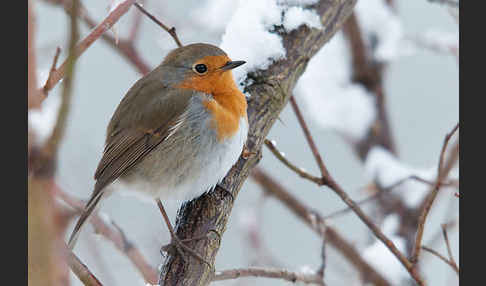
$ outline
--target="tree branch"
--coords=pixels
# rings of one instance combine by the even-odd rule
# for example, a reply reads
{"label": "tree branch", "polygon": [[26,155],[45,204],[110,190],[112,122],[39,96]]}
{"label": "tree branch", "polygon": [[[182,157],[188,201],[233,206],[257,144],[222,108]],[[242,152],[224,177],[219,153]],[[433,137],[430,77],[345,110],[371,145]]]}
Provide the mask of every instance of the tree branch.
{"label": "tree branch", "polygon": [[296,166],[292,163],[278,150],[273,142],[265,138],[264,142],[265,144],[268,148],[275,156],[278,159],[285,165],[300,176],[313,182],[317,184],[318,185],[322,185],[322,181],[320,177],[317,177],[310,174],[301,168]]}
{"label": "tree branch", "polygon": [[[286,58],[276,61],[266,69],[253,72],[250,76],[255,79],[253,83],[246,86],[245,90],[252,95],[248,100],[248,110],[249,132],[246,144],[248,150],[257,154],[246,159],[241,157],[218,186],[213,191],[185,204],[180,208],[176,222],[176,234],[181,239],[208,234],[207,240],[190,241],[187,245],[200,254],[207,261],[213,264],[220,245],[219,236],[214,233],[223,234],[233,206],[232,198],[236,198],[241,187],[251,170],[257,163],[261,157],[261,147],[268,132],[287,102],[297,80],[304,71],[309,60],[334,34],[350,14],[356,2],[355,0],[334,0],[330,1],[320,1],[314,7],[321,16],[324,29],[309,28],[303,25],[289,33],[281,32],[282,42],[286,52]],[[164,285],[207,285],[212,280],[213,270],[191,257],[184,262],[180,257],[169,253],[163,264],[159,284]]]}
{"label": "tree branch", "polygon": [[295,283],[314,284],[318,285],[325,286],[325,284],[322,279],[324,279],[319,275],[314,273],[310,274],[306,273],[293,272],[283,269],[272,269],[257,267],[250,267],[248,268],[244,268],[227,270],[217,271],[213,277],[213,281],[217,281],[240,278],[241,277],[260,277],[273,278],[280,279]]}
{"label": "tree branch", "polygon": [[329,176],[329,173],[315,144],[309,129],[297,104],[295,97],[291,95],[290,102],[292,107],[298,119],[300,125],[304,133],[305,137],[312,152],[319,168],[321,172],[322,177],[320,181],[320,185],[324,184],[323,178]]}
{"label": "tree branch", "polygon": [[73,272],[85,286],[102,286],[102,284],[96,277],[82,261],[65,245],[66,249],[68,253],[68,263]]}
{"label": "tree branch", "polygon": [[[93,31],[79,43],[76,46],[72,54],[72,58],[76,59],[86,51],[90,46],[116,23],[129,9],[136,0],[126,0],[118,5],[100,24],[95,27]],[[52,73],[52,77],[46,83],[42,90],[42,94],[46,97],[48,92],[66,75],[66,70],[68,67],[69,58],[64,61],[62,65]],[[75,11],[70,13],[74,13],[74,17],[78,17]]]}
{"label": "tree branch", "polygon": [[354,202],[329,173],[315,145],[309,130],[297,105],[295,99],[291,98],[291,102],[300,124],[311,149],[321,170],[322,176],[321,180],[323,185],[327,186],[337,194],[356,214],[368,227],[378,239],[384,243],[385,245],[395,256],[407,270],[414,280],[420,285],[424,285],[424,283],[411,262],[401,253],[392,241],[385,236],[382,232],[366,214],[362,210],[356,202]]}
{"label": "tree branch", "polygon": [[436,182],[433,187],[429,194],[427,195],[419,209],[421,210],[418,223],[415,242],[412,254],[410,261],[415,264],[417,263],[420,252],[425,225],[426,220],[431,208],[434,201],[442,185],[442,181],[445,179],[452,168],[453,164],[456,162],[458,155],[458,143],[454,146],[444,167],[444,162],[445,152],[447,148],[449,142],[451,138],[458,129],[459,127],[459,123],[457,123],[452,130],[445,136],[443,145],[441,151],[438,166],[437,177]]}
{"label": "tree branch", "polygon": [[430,248],[425,246],[421,246],[422,249],[434,255],[447,264],[459,275],[459,269],[456,264],[452,261],[447,259],[442,255],[436,251]]}
{"label": "tree branch", "polygon": [[331,227],[326,225],[323,216],[316,211],[305,205],[291,194],[280,184],[275,181],[265,172],[259,168],[255,168],[252,174],[252,178],[256,180],[264,189],[264,191],[271,195],[282,203],[299,218],[308,225],[311,229],[337,249],[348,261],[358,269],[364,281],[368,281],[378,285],[391,285],[384,277],[363,259],[358,251],[348,242],[344,239]]}
{"label": "tree branch", "polygon": [[[104,220],[95,212],[89,220],[95,229],[95,232],[100,234],[113,243],[115,247],[129,259],[135,267],[142,275],[146,283],[155,284],[157,283],[157,272],[146,260],[138,248],[133,242],[129,241],[126,235],[122,229],[112,221],[108,222]],[[82,211],[86,203],[64,192],[56,185],[55,190],[56,195],[73,208],[78,211]]]}
{"label": "tree branch", "polygon": [[361,159],[364,160],[372,147],[379,145],[396,155],[396,150],[385,106],[385,97],[382,84],[383,72],[386,67],[384,63],[379,62],[371,56],[372,54],[367,50],[356,15],[353,13],[343,27],[344,34],[349,42],[351,50],[353,73],[353,82],[360,84],[372,94],[374,94],[376,101],[377,115],[375,121],[370,128],[366,137],[358,143],[355,147]]}
{"label": "tree branch", "polygon": [[176,43],[178,47],[182,47],[183,46],[178,37],[176,31],[175,27],[169,28],[154,16],[144,9],[140,4],[136,3],[134,5],[144,14],[157,24],[168,33],[169,33]]}

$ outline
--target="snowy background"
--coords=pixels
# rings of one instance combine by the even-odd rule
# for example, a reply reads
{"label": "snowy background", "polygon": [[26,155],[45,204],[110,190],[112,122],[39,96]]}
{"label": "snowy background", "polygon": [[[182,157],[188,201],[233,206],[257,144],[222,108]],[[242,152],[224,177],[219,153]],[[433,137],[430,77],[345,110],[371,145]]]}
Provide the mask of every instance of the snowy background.
{"label": "snowy background", "polygon": [[[390,62],[384,78],[386,105],[399,157],[395,158],[382,149],[374,148],[363,165],[346,140],[353,142],[362,137],[375,116],[374,103],[362,87],[350,83],[350,55],[344,36],[340,31],[311,61],[295,89],[295,94],[326,163],[334,177],[356,201],[369,195],[362,188],[376,177],[385,187],[413,173],[433,181],[444,136],[458,122],[458,59],[449,53],[421,47],[409,39],[415,39],[424,45],[458,45],[458,24],[446,7],[423,0],[417,1],[395,0],[397,15],[379,0],[360,0],[355,9],[364,34],[376,34],[380,41],[375,51],[377,58]],[[320,26],[315,14],[294,6],[305,1],[177,1],[168,3],[148,0],[145,7],[169,26],[175,26],[182,43],[206,42],[220,46],[235,60],[244,60],[248,63],[235,71],[235,78],[241,79],[246,71],[269,64],[268,57],[279,58],[285,54],[277,35],[267,33],[268,26],[278,23],[290,30],[302,23],[315,27]],[[60,186],[72,195],[87,198],[94,184],[93,174],[102,153],[106,126],[113,112],[126,91],[141,75],[100,39],[78,61],[69,126],[61,148],[58,177]],[[263,258],[253,251],[248,240],[248,230],[260,229],[266,253],[281,266],[293,270],[317,269],[320,265],[320,239],[278,202],[269,198],[262,203],[260,187],[249,178],[244,185],[238,197],[216,261],[216,270],[243,267]],[[152,265],[160,265],[159,247],[168,242],[169,236],[156,206],[121,195],[113,195],[103,203],[101,210],[112,218],[137,245]],[[76,252],[105,285],[144,285],[143,280],[128,260],[103,238],[93,234],[90,225],[81,234]],[[395,284],[408,275],[380,243],[374,243],[370,232],[354,214],[348,213],[331,221],[332,225],[361,251],[364,256]],[[37,1],[36,8],[38,63],[40,83],[46,78],[57,46],[66,44],[68,18],[62,9]],[[298,177],[279,162],[265,147],[260,166],[281,180],[296,196],[325,215],[344,208],[344,203],[334,194]],[[315,175],[319,172],[291,109],[287,105],[268,136],[289,159]],[[168,34],[144,17],[136,45],[142,56],[152,67],[158,65],[175,44]],[[458,202],[450,189],[443,189],[427,222],[424,243],[439,229],[441,224],[458,215]],[[325,281],[329,285],[359,285],[358,274],[334,249],[328,247]],[[457,276],[446,264],[424,252],[424,277],[429,285],[458,285]],[[51,112],[59,103],[60,84],[43,104],[43,112],[30,113],[30,120],[40,136],[49,134],[49,122],[55,120],[55,113]],[[111,1],[85,0],[84,4],[94,19],[102,20],[109,13]],[[286,285],[291,283],[259,278],[220,282],[214,285]],[[113,31],[122,38],[128,33],[137,10],[133,7],[128,14],[123,16]],[[414,190],[403,197],[408,205],[416,204],[427,188],[417,183],[406,187]],[[386,234],[393,236],[399,219],[391,216],[386,219],[381,227]],[[459,261],[457,227],[449,232],[454,258]],[[166,202],[170,217],[174,218],[180,202]],[[434,248],[445,254],[443,242]],[[281,9],[286,10],[286,18],[279,18]],[[73,275],[73,286],[81,284]],[[82,36],[89,32],[82,24]],[[457,178],[458,170],[451,172]]]}

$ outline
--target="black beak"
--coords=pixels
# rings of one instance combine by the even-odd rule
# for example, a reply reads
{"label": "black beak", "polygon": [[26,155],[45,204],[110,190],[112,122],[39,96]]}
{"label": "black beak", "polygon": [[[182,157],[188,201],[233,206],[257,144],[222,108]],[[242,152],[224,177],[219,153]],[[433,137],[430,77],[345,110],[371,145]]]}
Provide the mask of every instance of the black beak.
{"label": "black beak", "polygon": [[246,63],[245,61],[229,61],[219,69],[225,71],[233,69]]}

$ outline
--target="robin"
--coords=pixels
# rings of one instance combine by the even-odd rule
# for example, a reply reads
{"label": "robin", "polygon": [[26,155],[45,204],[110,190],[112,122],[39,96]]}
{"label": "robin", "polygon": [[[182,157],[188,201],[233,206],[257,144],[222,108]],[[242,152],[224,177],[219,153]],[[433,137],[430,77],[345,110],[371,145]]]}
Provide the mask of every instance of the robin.
{"label": "robin", "polygon": [[133,191],[148,195],[156,199],[171,234],[172,242],[193,254],[176,236],[161,202],[168,198],[191,200],[210,190],[222,180],[242,152],[248,133],[247,105],[245,96],[236,86],[231,70],[245,63],[244,61],[232,61],[223,50],[213,45],[197,43],[175,49],[168,54],[160,65],[135,83],[120,102],[108,125],[103,155],[94,176],[96,181],[93,192],[70,237],[68,245],[72,249],[83,225],[103,198],[107,195],[106,186],[116,181],[126,185]]}

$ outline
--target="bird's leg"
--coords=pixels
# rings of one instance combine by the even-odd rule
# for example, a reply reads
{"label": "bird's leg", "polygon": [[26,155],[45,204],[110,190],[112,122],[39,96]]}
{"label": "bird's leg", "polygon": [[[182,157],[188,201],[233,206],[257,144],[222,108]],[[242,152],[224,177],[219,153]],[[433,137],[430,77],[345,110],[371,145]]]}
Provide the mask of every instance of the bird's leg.
{"label": "bird's leg", "polygon": [[159,208],[161,212],[165,222],[169,230],[171,237],[171,243],[165,246],[163,246],[161,250],[167,250],[171,246],[175,247],[176,251],[180,254],[183,260],[186,260],[183,250],[186,251],[193,256],[202,262],[206,264],[211,268],[211,264],[205,260],[197,253],[193,250],[185,245],[183,242],[188,241],[194,240],[200,238],[192,238],[181,240],[175,235],[174,229],[162,204],[160,199],[156,199]]}

